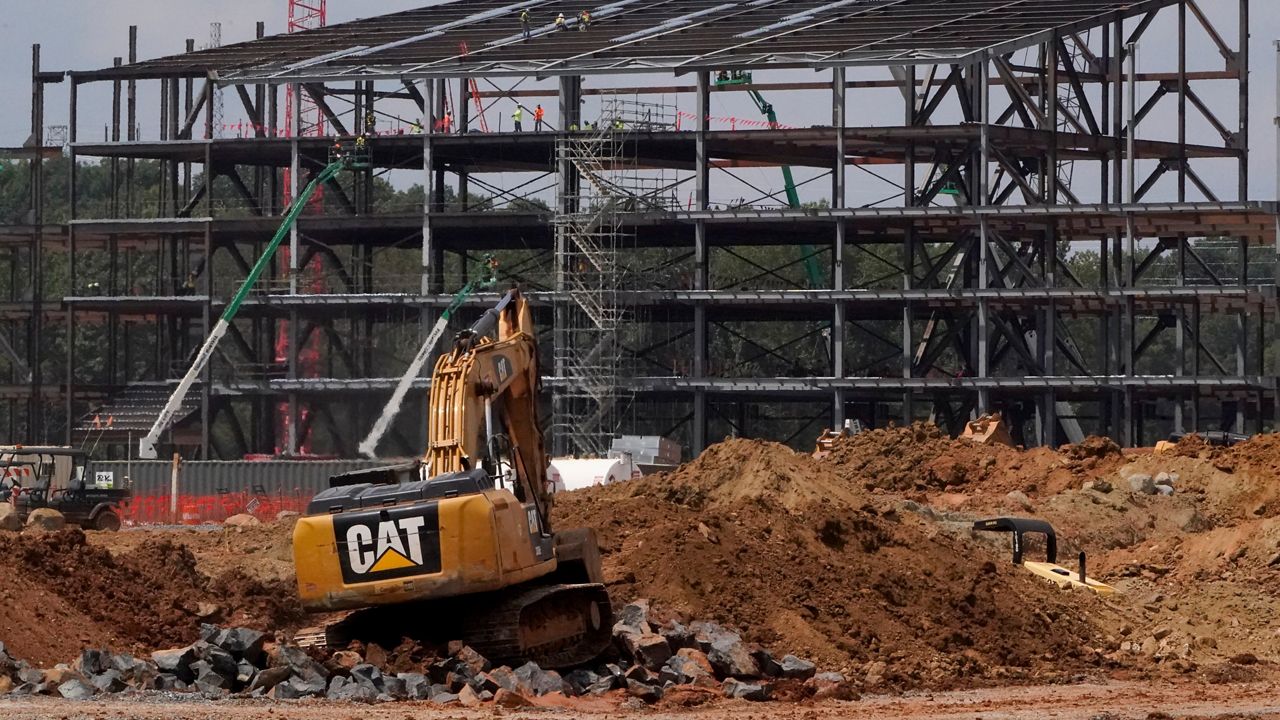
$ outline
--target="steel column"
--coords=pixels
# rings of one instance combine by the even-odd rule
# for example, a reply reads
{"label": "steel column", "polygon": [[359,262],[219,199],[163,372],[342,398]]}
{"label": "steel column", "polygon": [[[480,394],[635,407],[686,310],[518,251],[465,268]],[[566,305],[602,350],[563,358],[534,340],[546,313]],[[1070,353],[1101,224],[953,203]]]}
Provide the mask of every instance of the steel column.
{"label": "steel column", "polygon": [[[985,54],[980,62],[973,68],[977,75],[980,109],[980,147],[977,183],[979,206],[984,208],[990,204],[990,115],[989,59]],[[977,375],[983,379],[990,377],[989,339],[990,335],[989,303],[984,297],[977,302],[977,334],[978,362]],[[979,219],[979,253],[977,282],[980,290],[989,289],[990,235],[988,218],[984,213]],[[978,413],[983,414],[991,411],[990,391],[983,387],[978,390]]]}
{"label": "steel column", "polygon": [[[709,130],[710,100],[710,71],[702,70],[696,74],[696,102],[697,116],[696,125],[695,190],[697,209],[702,212],[708,209],[710,202],[710,159],[708,155],[707,134]],[[694,345],[693,376],[698,379],[707,377],[708,330],[705,304],[699,303],[693,310],[693,339]],[[706,222],[698,219],[695,226],[695,245],[694,252],[695,274],[695,290],[710,290],[709,252]],[[692,454],[697,457],[707,445],[707,398],[704,389],[694,390],[693,411]]]}
{"label": "steel column", "polygon": [[[76,378],[77,362],[75,313],[66,312],[66,348],[65,414],[66,418],[65,445],[74,446]],[[69,171],[68,190],[69,217],[73,222],[77,216],[78,166],[76,144],[78,137],[78,106],[79,84],[73,79],[70,85],[69,100],[68,155]],[[67,257],[68,275],[68,289],[72,295],[78,295],[77,284],[77,245],[76,228],[75,223],[68,225],[68,253]]]}
{"label": "steel column", "polygon": [[[42,345],[43,313],[43,285],[44,161],[42,152],[30,161],[29,188],[34,227],[29,256],[30,283],[32,288],[31,315],[27,330],[27,360],[32,372],[31,393],[28,405],[28,442],[47,442],[47,436],[44,422]],[[32,83],[31,134],[36,148],[44,148],[44,85],[41,79],[41,45],[35,44],[32,48]]]}
{"label": "steel column", "polygon": [[[846,72],[843,67],[832,68],[832,124],[836,133],[836,152],[834,160],[831,206],[837,209],[845,209],[847,194],[847,156],[845,130],[847,122]],[[837,301],[834,305],[829,345],[831,361],[831,372],[834,377],[843,377],[845,373],[845,342],[846,308],[843,302]],[[844,265],[847,227],[845,221],[838,221],[836,225],[833,252],[832,286],[837,292],[844,289]],[[844,390],[836,390],[832,396],[833,408],[832,417],[833,427],[840,427],[844,424],[846,396]]]}
{"label": "steel column", "polygon": [[1238,45],[1235,57],[1235,68],[1238,74],[1238,132],[1235,147],[1241,151],[1238,168],[1238,199],[1242,201],[1248,199],[1249,187],[1250,111],[1249,107],[1250,59],[1250,34],[1249,30],[1250,10],[1250,0],[1239,0],[1238,23]]}
{"label": "steel column", "polygon": [[[291,203],[298,198],[301,186],[300,182],[301,164],[299,135],[302,127],[300,100],[291,104],[291,126],[294,130],[290,142],[290,158],[289,199]],[[293,456],[298,453],[301,437],[299,432],[300,416],[299,398],[296,391],[289,391],[287,401],[286,435],[283,455]],[[287,347],[286,352],[287,374],[288,380],[295,381],[299,378],[299,315],[295,305],[289,312]],[[301,247],[298,222],[290,227],[290,247],[288,273],[289,296],[298,295]],[[302,85],[294,84],[291,89],[295,100],[302,97]]]}

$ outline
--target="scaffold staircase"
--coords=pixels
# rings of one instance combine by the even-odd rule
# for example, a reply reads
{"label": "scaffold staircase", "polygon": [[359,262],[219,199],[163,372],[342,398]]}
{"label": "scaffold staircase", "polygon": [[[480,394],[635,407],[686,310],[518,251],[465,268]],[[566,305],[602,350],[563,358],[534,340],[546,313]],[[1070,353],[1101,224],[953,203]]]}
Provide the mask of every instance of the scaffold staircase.
{"label": "scaffold staircase", "polygon": [[661,173],[638,170],[628,140],[634,132],[675,126],[675,108],[611,97],[604,102],[599,120],[557,142],[557,161],[563,169],[557,199],[559,211],[554,220],[557,252],[557,290],[567,298],[556,320],[554,357],[557,375],[563,379],[553,394],[553,443],[556,454],[601,457],[607,454],[630,396],[620,382],[624,361],[620,334],[629,314],[619,303],[619,291],[628,285],[630,270],[618,264],[619,251],[635,242],[625,222],[626,215],[665,205],[668,183]]}
{"label": "scaffold staircase", "polygon": [[625,130],[604,122],[595,129],[559,140],[556,155],[562,166],[570,168],[576,182],[562,182],[555,225],[557,241],[557,289],[566,294],[569,300],[563,312],[557,314],[555,361],[557,374],[566,379],[553,398],[553,422],[556,451],[559,455],[604,456],[617,426],[618,360],[617,335],[622,317],[617,301],[618,276],[617,253],[622,228],[616,188],[606,178],[622,152]]}

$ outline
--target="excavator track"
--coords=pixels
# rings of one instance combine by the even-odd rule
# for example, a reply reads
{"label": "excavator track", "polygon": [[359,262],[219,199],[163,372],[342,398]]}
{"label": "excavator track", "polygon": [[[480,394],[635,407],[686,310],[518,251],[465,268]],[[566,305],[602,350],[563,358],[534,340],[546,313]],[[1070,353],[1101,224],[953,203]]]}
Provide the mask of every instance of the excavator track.
{"label": "excavator track", "polygon": [[[295,643],[303,647],[345,648],[353,639],[393,647],[405,636],[430,643],[461,640],[496,664],[517,664],[531,660],[546,669],[569,668],[595,660],[611,643],[613,616],[607,592],[602,584],[555,584],[533,586],[513,595],[469,596],[464,604],[453,599],[432,602],[369,608],[347,613],[326,624],[301,630],[295,636]],[[441,619],[424,625],[424,619]]]}
{"label": "excavator track", "polygon": [[610,643],[613,620],[608,595],[603,585],[594,584],[536,586],[472,616],[466,640],[480,653],[495,662],[532,661],[544,668],[565,668],[589,662],[599,656]]}

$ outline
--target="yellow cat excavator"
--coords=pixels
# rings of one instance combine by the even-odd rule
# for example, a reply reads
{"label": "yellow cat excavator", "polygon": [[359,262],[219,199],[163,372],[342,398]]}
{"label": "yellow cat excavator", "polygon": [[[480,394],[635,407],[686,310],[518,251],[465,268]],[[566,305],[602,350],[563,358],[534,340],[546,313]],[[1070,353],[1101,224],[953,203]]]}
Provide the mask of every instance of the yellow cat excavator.
{"label": "yellow cat excavator", "polygon": [[299,593],[303,607],[310,612],[346,612],[325,625],[298,633],[299,644],[344,647],[353,639],[394,647],[405,637],[426,641],[462,640],[496,663],[530,659],[547,668],[566,667],[592,660],[609,645],[613,616],[603,580],[595,532],[586,529],[552,532],[549,520],[551,501],[546,454],[538,416],[540,381],[535,333],[529,305],[514,287],[472,327],[458,334],[451,350],[437,359],[430,391],[427,452],[421,460],[403,465],[349,473],[331,479],[329,488],[316,496],[294,530],[293,547]]}

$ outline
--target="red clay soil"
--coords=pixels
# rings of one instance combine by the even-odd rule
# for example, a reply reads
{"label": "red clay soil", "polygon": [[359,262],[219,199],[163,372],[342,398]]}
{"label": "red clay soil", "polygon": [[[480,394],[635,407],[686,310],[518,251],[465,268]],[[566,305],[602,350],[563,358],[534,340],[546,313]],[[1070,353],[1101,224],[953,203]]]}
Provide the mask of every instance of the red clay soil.
{"label": "red clay soil", "polygon": [[891,427],[866,431],[839,441],[823,462],[851,486],[888,492],[943,491],[1002,495],[1015,490],[1030,494],[1055,494],[1072,487],[1078,487],[1082,480],[1111,471],[1123,462],[1119,447],[1109,439],[1090,437],[1078,445],[1067,445],[1057,451],[1043,447],[1026,451],[1002,445],[983,446],[963,439],[952,439],[932,423],[917,422],[908,427]]}
{"label": "red clay soil", "polygon": [[1212,483],[1205,489],[1209,495],[1221,501],[1216,509],[1228,515],[1265,518],[1280,517],[1280,449],[1280,432],[1258,435],[1229,448],[1210,445],[1197,435],[1189,434],[1178,441],[1172,453],[1178,457],[1202,460],[1223,475],[1212,477]]}
{"label": "red clay soil", "polygon": [[87,543],[84,531],[69,528],[53,534],[5,534],[6,550],[0,558],[0,578],[5,578],[0,596],[5,611],[0,617],[0,638],[14,655],[41,664],[68,661],[85,645],[138,652],[184,644],[197,639],[199,623],[204,621],[274,630],[294,626],[301,617],[292,588],[283,583],[259,581],[235,569],[211,579],[197,571],[195,558],[187,547],[162,539],[152,539],[119,556]]}
{"label": "red clay soil", "polygon": [[[971,684],[978,678],[1056,677],[1098,666],[1102,635],[1089,616],[1106,610],[1096,598],[1064,593],[1009,565],[1007,557],[929,526],[916,517],[878,509],[866,497],[865,483],[836,473],[832,466],[774,443],[734,439],[712,447],[698,459],[670,473],[560,496],[555,512],[559,528],[593,526],[601,534],[607,583],[615,602],[651,597],[656,615],[713,620],[742,630],[746,638],[775,650],[810,656],[824,667],[851,671],[860,676],[875,661],[885,661],[884,680],[891,685],[941,687]],[[949,439],[925,437],[920,445],[950,447]],[[880,479],[894,485],[911,470],[905,473]],[[925,431],[915,428],[896,431],[902,434]],[[910,451],[906,438],[898,447]]]}

